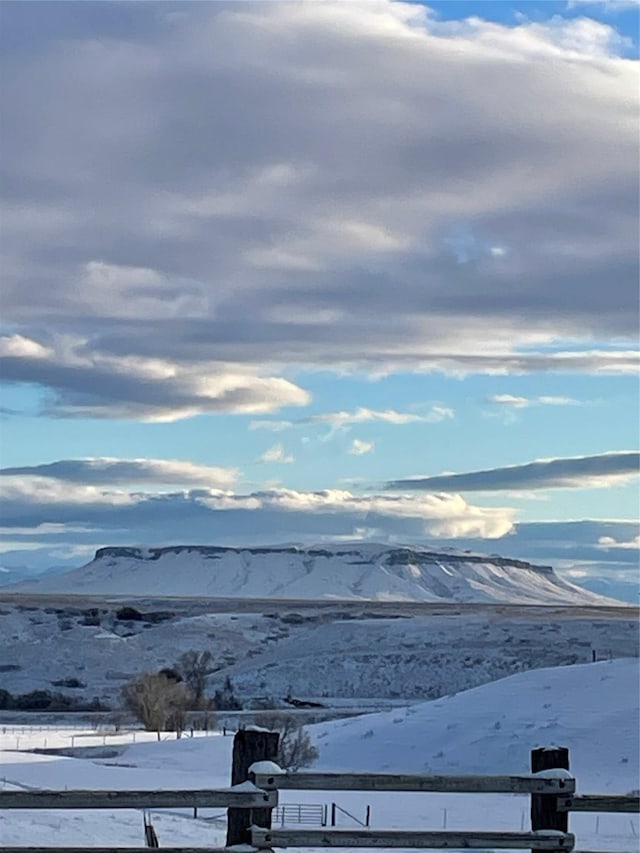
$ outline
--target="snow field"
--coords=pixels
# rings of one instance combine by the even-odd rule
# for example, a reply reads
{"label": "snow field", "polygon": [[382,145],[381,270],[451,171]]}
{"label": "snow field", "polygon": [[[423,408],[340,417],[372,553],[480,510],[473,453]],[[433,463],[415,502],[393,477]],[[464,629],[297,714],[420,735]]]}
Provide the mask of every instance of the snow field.
{"label": "snow field", "polygon": [[[520,674],[452,696],[406,708],[309,727],[321,755],[313,769],[432,773],[528,773],[530,748],[555,744],[568,746],[579,793],[625,793],[638,788],[639,745],[638,672],[637,660],[619,660],[597,664],[538,670]],[[121,754],[111,759],[83,760],[4,750],[1,755],[0,775],[11,785],[53,788],[190,788],[228,786],[230,774],[232,737],[211,736],[125,745]],[[528,827],[529,797],[497,795],[476,795],[282,791],[280,802],[336,804],[362,820],[367,806],[371,806],[372,827],[393,828],[516,830]],[[3,843],[51,843],[89,846],[105,842],[122,845],[142,844],[142,818],[138,812],[20,812],[0,814],[0,838]],[[578,837],[579,847],[630,853],[638,848],[638,815],[572,814],[569,827]],[[224,823],[165,812],[153,817],[161,844],[220,845],[224,840]],[[82,734],[68,729],[60,733],[61,742]],[[340,812],[340,826],[356,825]],[[35,741],[43,732],[32,733]]]}

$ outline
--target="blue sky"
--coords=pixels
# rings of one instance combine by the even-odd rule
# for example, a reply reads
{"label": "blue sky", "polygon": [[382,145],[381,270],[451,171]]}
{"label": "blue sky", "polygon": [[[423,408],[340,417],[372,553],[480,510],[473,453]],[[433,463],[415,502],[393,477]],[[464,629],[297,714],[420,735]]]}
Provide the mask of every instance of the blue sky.
{"label": "blue sky", "polygon": [[3,6],[3,288],[0,345],[2,388],[2,565],[78,565],[102,544],[314,541],[339,537],[467,545],[548,562],[583,583],[612,583],[632,597],[638,556],[637,2],[544,2],[325,3],[16,3]]}

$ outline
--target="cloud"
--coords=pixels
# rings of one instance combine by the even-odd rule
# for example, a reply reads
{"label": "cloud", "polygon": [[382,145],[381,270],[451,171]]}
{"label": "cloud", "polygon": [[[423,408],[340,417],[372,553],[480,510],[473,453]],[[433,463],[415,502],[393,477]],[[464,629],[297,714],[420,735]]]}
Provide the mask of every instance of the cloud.
{"label": "cloud", "polygon": [[560,573],[608,594],[619,594],[637,601],[639,521],[635,520],[598,520],[517,522],[512,508],[475,506],[458,494],[358,494],[341,489],[310,492],[273,488],[245,493],[209,488],[196,488],[185,491],[133,491],[85,484],[43,476],[13,475],[0,477],[0,528],[1,562],[9,566],[33,566],[42,569],[61,564],[78,564],[89,558],[91,550],[106,545],[157,544],[279,544],[285,541],[314,542],[350,539],[447,547],[494,553],[554,566]]}
{"label": "cloud", "polygon": [[353,412],[341,411],[320,414],[301,419],[300,423],[315,424],[319,423],[328,424],[335,428],[340,429],[351,425],[374,421],[397,425],[420,422],[435,423],[454,417],[454,411],[450,408],[442,406],[432,406],[427,414],[400,412],[393,410],[372,410],[361,406]]}
{"label": "cloud", "polygon": [[[385,541],[390,537],[426,537],[474,536],[493,538],[506,535],[513,527],[513,510],[472,506],[459,495],[394,496],[390,495],[355,495],[345,490],[303,491],[276,489],[240,494],[225,490],[201,489],[172,493],[123,492],[37,477],[5,477],[0,483],[0,504],[4,535],[16,539],[12,530],[37,527],[43,524],[85,526],[91,543],[101,534],[105,542],[129,541],[133,529],[137,538],[155,542],[188,541],[198,542],[227,541],[259,542],[322,536],[351,536],[359,529],[368,528]],[[82,544],[82,534],[75,532],[71,536],[75,544]],[[46,537],[42,532],[37,537],[40,542]],[[61,538],[56,530],[56,542]]]}
{"label": "cloud", "polygon": [[401,490],[410,489],[447,492],[531,490],[557,488],[586,488],[603,487],[630,480],[639,474],[640,453],[633,451],[621,451],[588,456],[538,460],[524,464],[471,472],[397,480],[388,483],[386,487],[391,490]]}
{"label": "cloud", "polygon": [[286,405],[303,405],[309,402],[310,394],[285,378],[260,376],[251,370],[233,365],[204,362],[197,366],[180,364],[164,358],[145,358],[134,356],[114,356],[92,350],[86,341],[68,338],[48,347],[19,335],[0,337],[0,370],[5,381],[40,384],[52,393],[45,407],[46,413],[60,417],[131,418],[154,422],[171,422],[205,413],[267,413]]}
{"label": "cloud", "polygon": [[606,550],[612,549],[639,550],[640,548],[640,534],[632,539],[627,541],[617,541],[613,536],[600,536],[598,540],[598,546]]}
{"label": "cloud", "polygon": [[359,407],[353,411],[338,411],[319,414],[291,421],[252,421],[249,429],[263,429],[278,432],[295,426],[304,425],[327,424],[334,430],[346,429],[355,424],[378,422],[396,425],[402,425],[421,422],[428,423],[438,423],[451,418],[455,416],[454,410],[446,406],[434,405],[424,414],[397,411],[392,409],[384,410],[374,410],[364,407]]}
{"label": "cloud", "polygon": [[640,0],[567,0],[567,8],[570,10],[582,7],[599,7],[605,11],[618,11],[630,9],[637,9],[640,5]]}
{"label": "cloud", "polygon": [[200,465],[187,461],[143,458],[139,459],[127,459],[104,457],[96,458],[70,459],[31,466],[11,467],[0,469],[0,477],[15,477],[50,478],[61,481],[95,486],[145,484],[199,485],[214,488],[226,488],[234,484],[238,475],[237,469]]}
{"label": "cloud", "polygon": [[564,396],[541,396],[529,398],[521,396],[516,396],[509,394],[490,395],[486,401],[500,406],[514,408],[527,408],[533,406],[555,406],[580,405],[580,401]]}
{"label": "cloud", "polygon": [[188,4],[180,16],[167,16],[163,4],[141,3],[126,25],[93,4],[79,22],[63,5],[8,4],[3,19],[5,75],[14,81],[1,92],[6,193],[3,212],[3,320],[15,334],[6,345],[2,377],[47,390],[48,412],[62,416],[169,420],[214,412],[268,412],[308,401],[308,394],[283,376],[290,366],[381,372],[412,370],[503,373],[539,371],[624,372],[637,370],[636,62],[617,55],[626,48],[613,28],[585,18],[511,26],[482,20],[440,21],[420,4],[388,3],[324,3]]}
{"label": "cloud", "polygon": [[375,446],[373,441],[370,442],[356,438],[352,442],[349,448],[348,453],[352,455],[363,455],[372,452]]}
{"label": "cloud", "polygon": [[283,445],[278,443],[267,449],[260,457],[260,461],[266,463],[293,463],[295,460],[295,456],[286,454],[284,450]]}

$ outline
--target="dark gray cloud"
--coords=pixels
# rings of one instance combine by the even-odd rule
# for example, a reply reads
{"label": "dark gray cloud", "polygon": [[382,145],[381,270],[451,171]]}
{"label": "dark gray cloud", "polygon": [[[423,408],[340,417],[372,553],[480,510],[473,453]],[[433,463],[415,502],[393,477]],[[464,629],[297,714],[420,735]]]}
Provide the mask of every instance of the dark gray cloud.
{"label": "dark gray cloud", "polygon": [[126,459],[103,457],[93,458],[59,460],[54,462],[30,466],[7,467],[0,469],[0,477],[13,477],[20,476],[46,478],[88,485],[149,484],[200,485],[212,488],[226,488],[233,484],[237,477],[237,469],[200,465],[182,460],[150,459]]}
{"label": "dark gray cloud", "polygon": [[[284,364],[465,371],[634,370],[634,354],[599,351],[596,342],[611,339],[631,351],[637,327],[636,63],[613,55],[614,34],[601,25],[521,23],[516,32],[492,23],[440,24],[419,5],[392,3],[150,4],[89,4],[71,15],[66,4],[7,4],[3,12],[4,86],[2,90],[4,207],[3,320],[24,337],[53,351],[45,360],[14,354],[3,367],[3,377],[52,389],[51,409],[64,415],[155,417],[157,412],[243,411],[305,398],[301,390],[246,387],[253,378],[273,381]],[[224,391],[208,395],[189,380],[194,375],[220,376]],[[164,362],[153,380],[135,373],[140,358]]]}
{"label": "dark gray cloud", "polygon": [[390,490],[421,490],[437,492],[498,491],[547,489],[552,488],[584,488],[606,486],[638,475],[640,467],[640,453],[634,451],[602,453],[597,455],[539,460],[524,464],[456,474],[400,479],[387,483],[386,488]]}

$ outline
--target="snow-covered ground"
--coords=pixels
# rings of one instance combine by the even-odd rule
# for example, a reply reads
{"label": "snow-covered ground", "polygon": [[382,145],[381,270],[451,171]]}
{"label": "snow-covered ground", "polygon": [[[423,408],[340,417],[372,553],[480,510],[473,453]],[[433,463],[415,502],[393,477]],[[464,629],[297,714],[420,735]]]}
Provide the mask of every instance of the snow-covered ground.
{"label": "snow-covered ground", "polygon": [[155,596],[196,596],[250,598],[483,602],[596,605],[616,602],[562,580],[548,567],[502,557],[446,550],[358,543],[309,547],[228,548],[211,546],[181,546],[158,548],[112,547],[99,549],[93,561],[78,569],[15,585],[13,589],[38,593],[60,593],[145,596],[152,590]]}
{"label": "snow-covered ground", "polygon": [[[36,607],[10,605],[8,596],[0,609],[0,646],[5,650],[0,666],[0,687],[15,694],[42,688],[91,701],[95,695],[112,706],[120,701],[120,685],[139,674],[175,664],[180,654],[190,649],[212,651],[214,673],[208,678],[207,693],[212,694],[230,676],[241,698],[297,696],[332,703],[334,697],[357,704],[363,699],[427,699],[459,691],[523,670],[591,661],[593,651],[600,657],[630,657],[639,655],[637,615],[630,607],[616,612],[569,608],[510,608],[451,606],[426,615],[402,616],[404,605],[397,605],[399,618],[372,618],[374,605],[344,604],[331,608],[264,603],[265,611],[248,613],[200,612],[193,615],[184,602],[162,622],[117,620],[118,606],[106,600],[89,611],[80,601],[62,608],[42,602]],[[77,679],[76,687],[63,686],[70,679]]]}
{"label": "snow-covered ground", "polygon": [[[394,711],[315,726],[310,729],[321,754],[314,769],[335,770],[441,773],[527,773],[530,752],[534,746],[557,744],[568,746],[580,793],[625,793],[638,788],[639,746],[638,671],[637,660],[619,660],[588,665],[538,670],[520,674],[460,694]],[[212,736],[128,745],[117,758],[89,760],[36,755],[15,748],[15,729],[2,734],[0,775],[4,785],[60,789],[86,787],[97,789],[218,787],[229,784],[232,737]],[[334,803],[362,820],[367,805],[371,806],[371,827],[401,828],[518,829],[528,827],[528,797],[497,795],[389,794],[281,791],[281,803]],[[49,844],[87,846],[102,844],[142,845],[142,816],[137,811],[99,812],[17,812],[0,814],[0,838],[4,844]],[[577,834],[579,848],[628,852],[638,849],[638,815],[571,814],[570,829]],[[152,816],[161,844],[221,845],[224,840],[224,815],[218,820],[195,819],[179,810]],[[41,740],[43,732],[24,733],[23,745]],[[341,825],[350,825],[342,812]],[[68,742],[71,732],[59,736]]]}

